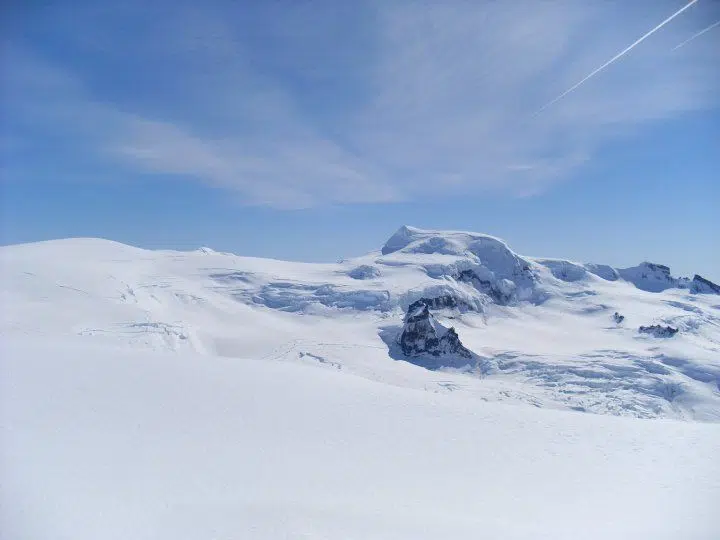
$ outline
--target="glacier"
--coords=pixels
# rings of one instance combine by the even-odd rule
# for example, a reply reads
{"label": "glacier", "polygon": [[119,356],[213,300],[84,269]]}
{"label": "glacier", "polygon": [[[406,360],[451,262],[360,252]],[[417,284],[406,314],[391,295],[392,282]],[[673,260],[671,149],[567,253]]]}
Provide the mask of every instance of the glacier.
{"label": "glacier", "polygon": [[[298,263],[236,256],[204,248],[192,252],[148,251],[100,239],[69,239],[1,248],[3,316],[0,327],[3,336],[79,336],[86,340],[153,350],[192,351],[214,356],[269,358],[276,361],[311,362],[321,357],[356,375],[393,384],[432,387],[437,377],[458,377],[458,387],[466,388],[471,397],[622,416],[673,418],[720,422],[720,298],[708,280],[671,277],[668,267],[647,262],[625,270],[597,264],[520,256],[500,239],[480,233],[424,230],[404,225],[378,251],[333,264]],[[417,382],[409,384],[403,372],[416,369],[412,359],[392,354],[388,336],[400,336],[408,307],[421,300],[429,304],[434,320],[456,332],[461,343],[482,360],[483,370],[463,373],[456,360],[437,358],[432,373],[416,373]],[[639,330],[657,326],[679,330],[671,339],[657,339],[658,333]]]}
{"label": "glacier", "polygon": [[715,284],[701,277],[677,278],[665,266],[648,262],[626,270],[601,264],[522,256],[496,237],[471,232],[433,231],[403,226],[377,251],[331,264],[300,263],[238,256],[205,248],[187,252],[146,250],[102,239],[78,238],[0,247],[0,372],[0,521],[7,537],[95,539],[294,538],[576,538],[580,529],[587,538],[715,538],[715,503],[720,495],[720,298]]}

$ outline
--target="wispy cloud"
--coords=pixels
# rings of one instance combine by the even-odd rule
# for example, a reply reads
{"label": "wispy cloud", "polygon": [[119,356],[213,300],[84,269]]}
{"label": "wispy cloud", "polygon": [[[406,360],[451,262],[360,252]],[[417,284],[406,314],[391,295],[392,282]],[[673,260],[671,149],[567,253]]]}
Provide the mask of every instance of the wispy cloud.
{"label": "wispy cloud", "polygon": [[128,121],[124,137],[108,147],[109,151],[148,171],[198,178],[216,186],[239,191],[248,203],[287,207],[308,207],[320,202],[332,203],[353,202],[386,202],[395,198],[391,185],[380,182],[365,170],[365,166],[335,143],[312,134],[305,138],[282,138],[278,140],[254,140],[250,137],[219,139],[200,138],[171,124],[138,119]]}
{"label": "wispy cloud", "polygon": [[[291,5],[244,10],[229,2],[225,10],[170,8],[162,13],[125,6],[122,11],[91,9],[80,22],[56,21],[55,31],[70,44],[67,57],[49,54],[47,44],[12,43],[7,72],[12,81],[3,106],[10,119],[13,138],[61,140],[77,163],[89,154],[126,174],[181,176],[234,192],[246,203],[293,207],[334,203],[381,202],[457,193],[493,191],[523,196],[538,193],[582,168],[605,142],[634,133],[651,122],[718,105],[720,86],[715,68],[720,62],[720,51],[710,39],[668,55],[669,46],[698,27],[697,18],[670,25],[538,118],[531,114],[680,4],[660,1],[643,10],[620,3],[558,2],[475,3],[387,2],[355,5],[353,14],[333,7]],[[132,38],[111,24],[117,19],[133,22]]]}

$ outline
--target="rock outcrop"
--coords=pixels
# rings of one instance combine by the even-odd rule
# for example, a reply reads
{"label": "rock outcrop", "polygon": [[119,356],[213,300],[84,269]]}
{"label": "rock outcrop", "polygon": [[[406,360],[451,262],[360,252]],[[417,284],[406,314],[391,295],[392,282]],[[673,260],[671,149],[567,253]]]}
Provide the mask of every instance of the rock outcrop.
{"label": "rock outcrop", "polygon": [[492,281],[480,278],[473,270],[468,269],[458,273],[455,277],[458,281],[471,284],[479,291],[487,295],[496,303],[500,305],[508,305],[517,301],[517,288],[516,283],[508,279],[501,279]]}
{"label": "rock outcrop", "polygon": [[693,279],[690,285],[690,292],[695,293],[720,294],[720,285],[718,285],[709,280],[708,280],[697,274],[695,274]]}
{"label": "rock outcrop", "polygon": [[411,304],[408,308],[408,314],[422,305],[426,306],[430,309],[436,310],[445,309],[456,309],[461,308],[465,309],[470,308],[462,299],[458,299],[457,297],[450,294],[443,295],[427,298],[424,297]]}
{"label": "rock outcrop", "polygon": [[437,321],[430,312],[430,308],[424,300],[420,300],[410,306],[405,317],[403,330],[399,338],[399,344],[403,354],[408,357],[426,356],[437,357],[445,357],[448,361],[438,362],[436,364],[460,366],[470,364],[475,355],[463,346],[454,328],[446,328]]}
{"label": "rock outcrop", "polygon": [[639,332],[651,335],[655,337],[662,338],[673,337],[679,330],[670,326],[654,325],[650,326],[639,326]]}

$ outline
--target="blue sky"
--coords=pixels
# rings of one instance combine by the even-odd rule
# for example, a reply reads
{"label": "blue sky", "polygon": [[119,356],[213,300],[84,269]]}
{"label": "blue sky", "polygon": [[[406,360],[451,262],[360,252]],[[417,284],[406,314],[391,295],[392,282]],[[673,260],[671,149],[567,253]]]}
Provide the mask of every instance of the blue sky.
{"label": "blue sky", "polygon": [[681,0],[505,2],[282,2],[24,2],[13,0],[2,8],[2,77],[0,153],[2,170],[2,240],[5,244],[71,236],[98,236],[146,247],[194,248],[203,245],[247,255],[317,261],[357,255],[380,246],[400,225],[482,231],[504,238],[519,253],[629,266],[645,259],[669,264],[677,274],[700,273],[720,281],[720,186],[720,26],[674,51],[675,45],[720,18],[720,1],[702,0],[613,65],[540,114],[534,112],[683,5]]}

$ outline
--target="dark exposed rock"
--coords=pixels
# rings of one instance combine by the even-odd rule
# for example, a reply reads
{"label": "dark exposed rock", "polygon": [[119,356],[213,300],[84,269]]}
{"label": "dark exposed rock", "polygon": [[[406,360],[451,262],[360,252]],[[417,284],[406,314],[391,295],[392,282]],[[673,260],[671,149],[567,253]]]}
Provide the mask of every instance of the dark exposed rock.
{"label": "dark exposed rock", "polygon": [[422,304],[433,310],[443,309],[471,308],[466,302],[459,300],[454,296],[448,294],[430,298],[422,298],[409,305],[407,312],[408,314],[417,310]]}
{"label": "dark exposed rock", "polygon": [[473,270],[467,269],[468,270],[463,270],[459,272],[455,278],[459,281],[467,282],[471,282],[474,280],[479,280],[479,279]]}
{"label": "dark exposed rock", "polygon": [[697,274],[695,274],[692,281],[690,286],[691,292],[696,293],[701,293],[720,294],[720,285],[718,285],[709,280],[708,280]]}
{"label": "dark exposed rock", "polygon": [[673,337],[679,330],[670,326],[654,325],[649,326],[640,326],[638,332],[652,335],[660,338]]}
{"label": "dark exposed rock", "polygon": [[670,269],[668,266],[656,263],[652,263],[647,261],[643,263],[649,269],[653,271],[658,271],[668,276],[670,276]]}
{"label": "dark exposed rock", "polygon": [[[489,296],[496,303],[502,305],[508,305],[516,300],[514,283],[508,280],[502,280],[502,285],[500,282],[494,283],[488,280],[480,279],[472,269],[461,270],[455,277],[458,281],[472,284],[475,288]],[[524,267],[521,272],[530,272],[529,267]]]}
{"label": "dark exposed rock", "polygon": [[412,304],[405,317],[403,330],[399,339],[399,344],[404,355],[409,356],[431,355],[436,357],[443,356],[452,356],[464,358],[469,360],[473,358],[473,353],[463,346],[454,328],[446,328],[437,322],[430,312],[428,305],[421,300]]}

